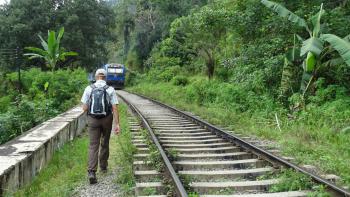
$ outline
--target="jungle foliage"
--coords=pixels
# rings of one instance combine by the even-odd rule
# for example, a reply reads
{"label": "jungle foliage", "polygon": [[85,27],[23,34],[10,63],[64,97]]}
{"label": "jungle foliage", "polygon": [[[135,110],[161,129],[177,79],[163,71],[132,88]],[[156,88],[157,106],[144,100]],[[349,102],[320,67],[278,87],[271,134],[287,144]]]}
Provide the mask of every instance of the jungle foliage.
{"label": "jungle foliage", "polygon": [[[69,70],[62,70],[51,72],[43,72],[37,68],[33,68],[26,71],[22,72],[22,81],[23,87],[22,94],[18,94],[18,83],[17,72],[9,73],[2,77],[3,81],[0,87],[0,144],[1,144],[19,135],[40,123],[70,108],[77,104],[83,91],[85,86],[88,85],[86,71],[83,69]],[[46,82],[50,83],[50,87],[45,87]]]}
{"label": "jungle foliage", "polygon": [[[40,41],[38,41],[38,34],[45,38],[48,30],[53,30],[58,31],[61,27],[65,27],[65,36],[61,42],[67,51],[73,51],[78,52],[79,56],[67,58],[66,60],[58,64],[57,68],[75,67],[82,66],[90,69],[94,68],[107,61],[107,49],[104,43],[113,39],[113,33],[109,30],[115,26],[114,22],[115,16],[111,5],[112,1],[82,0],[44,0],[40,1],[34,0],[11,0],[8,4],[0,5],[0,51],[3,49],[14,49],[18,48],[23,51],[24,47],[32,46],[33,47],[40,47]],[[7,72],[15,69],[13,58],[0,58],[0,72]],[[25,67],[40,66],[45,69],[44,61],[36,60],[29,61],[22,57],[22,62]]]}
{"label": "jungle foliage", "polygon": [[[240,132],[274,140],[281,144],[285,152],[296,157],[299,162],[314,163],[326,172],[339,173],[348,186],[350,182],[350,173],[347,167],[349,150],[348,146],[350,118],[350,91],[349,40],[350,28],[347,24],[350,19],[350,2],[345,0],[317,0],[313,1],[299,0],[292,1],[282,0],[270,1],[262,0],[220,0],[206,2],[201,7],[192,9],[171,22],[163,37],[153,45],[147,58],[141,58],[130,48],[126,56],[126,63],[135,72],[130,72],[128,80],[131,90],[156,98],[206,118],[211,122],[216,123]],[[276,116],[282,125],[280,130],[276,125]],[[137,34],[138,29],[131,29],[131,35]]]}
{"label": "jungle foliage", "polygon": [[49,30],[48,33],[48,37],[46,42],[39,34],[39,37],[41,41],[42,48],[32,47],[27,47],[24,49],[31,51],[31,53],[25,53],[24,56],[29,56],[29,59],[35,59],[37,58],[44,59],[46,62],[47,67],[54,71],[57,63],[59,62],[57,61],[65,61],[67,56],[75,56],[79,55],[75,52],[69,51],[71,52],[66,52],[64,48],[60,46],[60,40],[62,39],[64,32],[64,28],[62,27],[58,33],[57,38],[56,36],[56,32],[54,31]]}
{"label": "jungle foliage", "polygon": [[12,0],[8,3],[0,5],[0,75],[1,79],[0,92],[0,144],[12,139],[45,120],[58,114],[77,104],[87,82],[86,71],[101,65],[107,61],[107,48],[105,43],[113,39],[112,29],[115,27],[113,6],[118,2],[114,0],[107,1],[89,0]]}
{"label": "jungle foliage", "polygon": [[169,35],[169,28],[172,21],[179,17],[189,14],[192,9],[200,9],[198,8],[208,2],[206,0],[120,0],[115,7],[116,15],[116,27],[115,32],[119,35],[115,43],[110,43],[109,48],[110,59],[119,62],[124,62],[128,64],[131,69],[139,71],[144,70],[146,65],[145,62],[149,57],[153,47],[159,42]]}
{"label": "jungle foliage", "polygon": [[[318,88],[325,88],[331,86],[340,91],[344,89],[347,96],[350,86],[347,81],[350,77],[349,54],[349,40],[350,28],[345,25],[350,18],[350,5],[345,1],[281,1],[275,2],[265,0],[261,1],[255,0],[221,0],[210,2],[203,2],[201,7],[190,9],[185,7],[187,11],[177,17],[162,16],[160,11],[157,16],[162,19],[153,21],[149,11],[153,9],[149,7],[141,9],[140,5],[155,5],[155,9],[161,9],[156,6],[158,1],[123,1],[118,8],[119,12],[126,11],[132,28],[128,29],[128,36],[124,36],[124,49],[122,54],[128,66],[135,71],[147,72],[147,77],[154,81],[158,78],[163,78],[163,81],[169,81],[177,75],[178,71],[173,71],[173,77],[170,70],[180,70],[188,76],[206,74],[210,80],[214,78],[225,83],[230,83],[253,92],[258,95],[266,95],[275,101],[280,102],[287,108],[291,107],[295,110],[303,110],[308,103],[312,102],[310,98],[317,93]],[[140,17],[147,11],[149,18],[141,23],[146,27],[161,32],[153,42],[141,42],[146,45],[142,47],[137,45],[137,35],[141,32],[136,27]],[[158,27],[165,18],[176,18],[166,27]],[[135,50],[143,50],[147,48],[152,49],[140,56]],[[301,102],[298,106],[291,106],[296,98]],[[125,22],[123,26],[117,25],[117,29],[126,30]],[[172,3],[162,1],[164,6]],[[322,82],[322,87],[318,85]]]}

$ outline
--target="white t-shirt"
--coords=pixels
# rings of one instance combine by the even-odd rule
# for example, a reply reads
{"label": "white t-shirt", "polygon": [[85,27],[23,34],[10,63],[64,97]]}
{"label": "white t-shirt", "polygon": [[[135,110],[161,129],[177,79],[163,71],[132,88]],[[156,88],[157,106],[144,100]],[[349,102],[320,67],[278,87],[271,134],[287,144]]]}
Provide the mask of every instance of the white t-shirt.
{"label": "white t-shirt", "polygon": [[[116,105],[119,104],[116,94],[116,92],[114,88],[110,86],[106,91],[109,96],[110,102],[112,105]],[[83,104],[87,104],[90,98],[92,90],[91,86],[87,86],[85,89],[85,90],[81,99],[81,101]],[[104,87],[106,85],[106,81],[102,80],[97,80],[94,84],[95,86],[99,88],[100,87]]]}

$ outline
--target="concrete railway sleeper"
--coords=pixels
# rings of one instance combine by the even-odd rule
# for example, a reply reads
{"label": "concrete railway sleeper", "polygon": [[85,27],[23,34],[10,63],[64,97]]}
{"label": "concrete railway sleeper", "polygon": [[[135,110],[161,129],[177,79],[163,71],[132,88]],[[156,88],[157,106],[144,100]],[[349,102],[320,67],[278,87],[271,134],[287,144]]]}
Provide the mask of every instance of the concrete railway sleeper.
{"label": "concrete railway sleeper", "polygon": [[129,121],[132,137],[132,142],[136,148],[136,153],[133,155],[134,157],[133,167],[134,171],[134,176],[136,181],[135,188],[135,195],[139,197],[151,196],[164,197],[171,195],[171,187],[168,187],[168,181],[165,179],[161,169],[163,167],[154,165],[154,161],[150,161],[150,157],[159,157],[159,155],[153,155],[159,153],[155,152],[151,152],[155,149],[149,145],[150,143],[146,132],[143,131],[140,125],[138,120],[134,117],[129,117]]}
{"label": "concrete railway sleeper", "polygon": [[[308,190],[302,191],[282,191],[270,193],[269,188],[281,182],[281,179],[269,175],[276,173],[283,168],[291,168],[309,176],[316,182],[326,186],[332,196],[350,196],[348,191],[339,187],[332,183],[306,171],[283,158],[274,155],[278,150],[271,149],[267,151],[256,145],[249,139],[243,139],[239,137],[228,133],[198,118],[151,99],[123,91],[119,91],[119,96],[140,116],[143,125],[151,135],[152,139],[162,156],[165,166],[168,175],[172,181],[175,189],[173,195],[180,196],[233,197],[238,196],[243,197],[288,196],[308,196],[312,191]],[[135,157],[140,159],[134,164],[140,166],[148,162],[142,158],[148,157],[147,146],[142,140],[139,134],[134,136],[135,143],[140,151]],[[135,172],[136,176],[151,176],[159,174],[154,170],[147,170],[143,169]],[[162,186],[155,183],[154,187]]]}

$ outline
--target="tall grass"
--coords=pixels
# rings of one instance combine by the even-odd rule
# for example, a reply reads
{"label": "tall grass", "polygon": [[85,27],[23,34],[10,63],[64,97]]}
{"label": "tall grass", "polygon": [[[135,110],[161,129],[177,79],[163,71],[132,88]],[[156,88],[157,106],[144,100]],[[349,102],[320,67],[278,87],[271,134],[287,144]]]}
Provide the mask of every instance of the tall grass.
{"label": "tall grass", "polygon": [[119,150],[118,151],[115,159],[119,166],[120,170],[116,179],[116,183],[120,184],[122,191],[121,191],[123,196],[130,196],[133,194],[133,190],[135,183],[133,172],[133,155],[136,151],[136,147],[132,143],[132,138],[127,117],[127,107],[123,104],[120,108],[121,119],[120,119],[122,127],[121,134],[117,137],[116,142]]}
{"label": "tall grass", "polygon": [[48,166],[40,172],[40,173],[34,180],[31,184],[21,189],[13,194],[9,193],[4,196],[14,196],[18,197],[22,196],[31,197],[62,196],[71,196],[75,188],[77,187],[86,180],[87,158],[88,140],[87,136],[83,136],[83,137],[75,139],[75,140],[64,145],[62,149],[58,150],[54,155]]}
{"label": "tall grass", "polygon": [[[264,139],[268,139],[273,140],[279,143],[284,154],[290,156],[294,156],[297,163],[312,164],[317,166],[322,169],[325,173],[334,173],[340,175],[346,185],[350,185],[350,168],[347,167],[350,162],[350,150],[349,146],[350,142],[349,132],[342,131],[344,127],[350,125],[350,98],[343,96],[339,96],[335,99],[331,99],[318,105],[313,104],[307,105],[305,110],[297,112],[290,117],[287,110],[277,103],[271,98],[263,94],[258,94],[248,91],[238,85],[216,82],[215,80],[209,81],[203,78],[194,77],[190,79],[190,84],[186,86],[177,86],[170,83],[162,82],[156,83],[144,82],[129,88],[128,90],[146,95],[174,106],[180,109],[192,112],[214,124],[220,125],[236,132],[246,135],[254,135]],[[276,114],[281,124],[281,131],[277,127],[275,116]]]}

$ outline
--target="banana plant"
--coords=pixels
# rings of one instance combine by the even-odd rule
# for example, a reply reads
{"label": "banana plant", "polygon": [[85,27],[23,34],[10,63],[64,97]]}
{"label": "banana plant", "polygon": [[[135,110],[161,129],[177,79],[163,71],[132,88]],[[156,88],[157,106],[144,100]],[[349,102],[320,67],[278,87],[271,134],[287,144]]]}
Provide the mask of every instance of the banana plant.
{"label": "banana plant", "polygon": [[[300,57],[304,58],[302,65],[304,71],[300,88],[304,96],[310,86],[315,79],[316,73],[318,68],[322,66],[329,65],[337,65],[345,62],[346,64],[350,66],[350,51],[349,36],[343,39],[340,38],[332,34],[321,34],[321,20],[322,16],[325,12],[323,8],[323,3],[320,7],[320,11],[316,15],[312,16],[310,20],[312,24],[312,31],[306,21],[306,20],[298,16],[280,4],[272,1],[265,0],[261,0],[261,3],[275,12],[280,16],[287,19],[301,27],[305,28],[309,35],[309,38],[305,39],[300,38],[302,41],[302,45],[300,51]],[[328,64],[325,64],[324,59],[328,54],[334,51],[334,50],[338,51],[341,57],[325,62]],[[327,41],[330,45],[329,47],[324,47]]]}
{"label": "banana plant", "polygon": [[344,38],[343,39],[335,35],[331,34],[323,34],[322,36],[321,34],[321,39],[329,43],[331,47],[337,51],[341,57],[341,59],[339,58],[333,59],[338,61],[338,64],[342,63],[346,63],[349,67],[350,65],[350,35],[349,35]]}
{"label": "banana plant", "polygon": [[287,51],[284,58],[284,63],[281,80],[280,89],[279,99],[284,103],[286,104],[287,102],[288,97],[294,92],[296,84],[298,81],[296,80],[299,72],[300,72],[299,66],[302,61],[302,59],[300,56],[300,48],[298,45],[298,36],[300,40],[300,38],[298,35],[294,34],[294,42],[293,47],[287,50]]}
{"label": "banana plant", "polygon": [[33,47],[26,47],[25,49],[30,51],[33,53],[27,53],[23,55],[28,56],[29,56],[29,59],[33,59],[38,58],[43,59],[46,61],[46,65],[53,71],[55,70],[56,65],[58,61],[63,61],[69,56],[75,56],[79,54],[71,51],[67,52],[60,46],[60,42],[64,34],[64,28],[62,27],[59,31],[57,37],[55,31],[48,31],[48,37],[46,42],[39,34],[39,37],[41,41],[42,49],[41,48]]}

